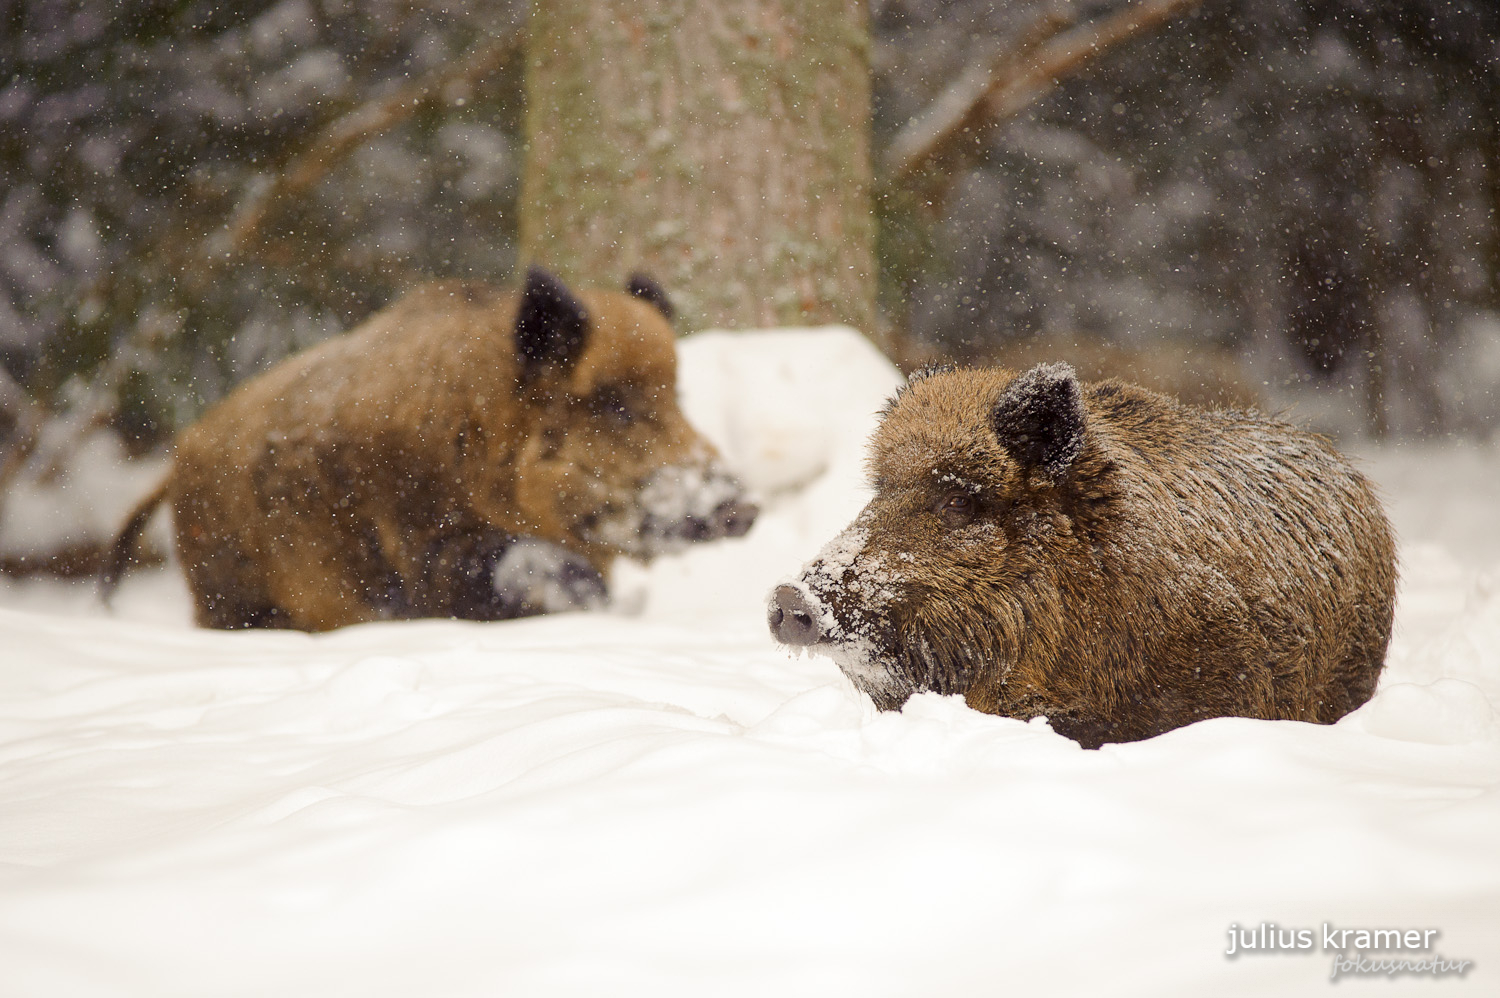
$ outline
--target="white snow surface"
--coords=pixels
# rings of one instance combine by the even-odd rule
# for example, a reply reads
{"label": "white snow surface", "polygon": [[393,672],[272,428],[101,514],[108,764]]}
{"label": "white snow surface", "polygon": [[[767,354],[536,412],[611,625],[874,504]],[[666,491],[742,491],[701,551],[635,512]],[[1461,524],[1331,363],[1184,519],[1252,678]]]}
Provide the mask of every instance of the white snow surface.
{"label": "white snow surface", "polygon": [[[85,586],[34,582],[0,588],[0,996],[883,995],[1325,995],[1334,956],[1322,948],[1322,927],[1440,929],[1431,949],[1366,955],[1469,960],[1464,976],[1345,976],[1339,994],[1500,994],[1500,462],[1490,446],[1356,451],[1383,488],[1402,539],[1403,582],[1388,670],[1374,700],[1335,726],[1215,718],[1144,742],[1084,751],[1044,726],[971,712],[959,699],[919,694],[899,713],[878,714],[825,656],[789,656],[767,636],[764,595],[846,526],[862,504],[863,443],[898,375],[852,331],[705,334],[682,343],[683,398],[689,414],[766,502],[750,534],[614,573],[615,609],[491,624],[437,621],[368,624],[325,635],[193,630],[184,586],[170,568],[129,575],[108,615]],[[1228,930],[1261,925],[1312,930],[1313,950],[1226,956]],[[133,495],[99,497],[98,506],[128,507]]]}

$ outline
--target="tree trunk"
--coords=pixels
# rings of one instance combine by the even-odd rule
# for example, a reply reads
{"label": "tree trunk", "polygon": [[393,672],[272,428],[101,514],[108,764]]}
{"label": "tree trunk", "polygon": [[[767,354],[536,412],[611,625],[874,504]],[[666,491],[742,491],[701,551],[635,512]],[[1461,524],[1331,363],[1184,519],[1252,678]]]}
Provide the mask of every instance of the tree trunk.
{"label": "tree trunk", "polygon": [[532,7],[527,70],[527,155],[520,209],[521,259],[552,269],[571,282],[619,287],[634,270],[650,274],[667,288],[680,312],[682,330],[844,322],[869,332],[875,319],[874,225],[870,201],[868,32],[862,0],[550,0]]}

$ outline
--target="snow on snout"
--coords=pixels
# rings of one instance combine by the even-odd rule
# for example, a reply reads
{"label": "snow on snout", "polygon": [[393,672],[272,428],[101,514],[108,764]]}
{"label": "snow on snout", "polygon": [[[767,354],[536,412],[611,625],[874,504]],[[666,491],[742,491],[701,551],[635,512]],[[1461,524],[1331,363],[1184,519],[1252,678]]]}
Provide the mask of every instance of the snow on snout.
{"label": "snow on snout", "polygon": [[[716,460],[670,465],[657,469],[645,480],[632,505],[595,523],[588,536],[629,554],[647,557],[676,552],[695,540],[710,540],[729,535],[738,536],[756,512],[756,506],[748,500],[739,481]],[[729,522],[739,516],[741,529],[732,532]]]}
{"label": "snow on snout", "polygon": [[903,575],[880,550],[869,549],[870,532],[858,519],[828,542],[803,569],[798,578],[784,582],[802,595],[805,607],[815,621],[822,639],[816,649],[829,655],[847,677],[861,690],[879,701],[901,686],[892,674],[888,651],[883,640],[889,631],[886,610],[897,597]]}
{"label": "snow on snout", "polygon": [[[871,627],[882,618],[884,610],[895,598],[902,576],[880,551],[866,551],[870,532],[856,521],[826,544],[812,560],[805,564],[797,577],[783,580],[781,584],[797,590],[815,619],[820,633],[826,641],[838,644],[866,638],[871,632]],[[768,599],[768,609],[774,602],[774,588]]]}
{"label": "snow on snout", "polygon": [[669,524],[681,523],[693,518],[709,520],[722,504],[743,498],[741,487],[735,479],[715,461],[705,465],[691,464],[667,466],[656,471],[648,480],[640,495],[640,505],[646,519]]}
{"label": "snow on snout", "polygon": [[881,613],[894,599],[903,575],[879,549],[869,550],[869,530],[856,521],[826,544],[812,561],[804,566],[799,582],[809,593],[827,596],[839,592],[837,602],[855,617],[870,617]]}

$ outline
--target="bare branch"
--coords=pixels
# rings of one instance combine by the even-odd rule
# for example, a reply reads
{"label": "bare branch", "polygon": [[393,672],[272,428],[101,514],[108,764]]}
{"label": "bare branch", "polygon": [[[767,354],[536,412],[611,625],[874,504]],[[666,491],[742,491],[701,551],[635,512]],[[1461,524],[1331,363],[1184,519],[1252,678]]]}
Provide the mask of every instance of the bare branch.
{"label": "bare branch", "polygon": [[[277,208],[305,194],[357,148],[437,101],[449,99],[478,83],[524,47],[524,33],[518,30],[476,45],[461,59],[439,67],[406,86],[361,105],[328,125],[280,172],[247,198],[226,225],[202,243],[176,232],[165,237],[149,255],[163,260],[167,271],[176,271],[183,286],[202,291],[241,254],[252,250],[260,238],[263,225]],[[110,361],[91,380],[84,398],[69,409],[67,429],[38,454],[34,438],[19,457],[14,451],[0,470],[0,486],[19,472],[21,462],[35,465],[40,476],[54,474],[87,435],[105,421],[118,400],[119,389],[135,365],[137,352],[157,348],[174,334],[160,323],[144,321],[112,353]]]}
{"label": "bare branch", "polygon": [[374,137],[412,117],[425,106],[471,86],[500,67],[523,46],[523,33],[516,31],[473,47],[462,59],[439,68],[389,94],[366,103],[331,123],[277,175],[248,198],[223,230],[213,236],[207,257],[218,262],[242,253],[258,239],[262,225],[276,207],[305,193],[322,179],[348,155]]}
{"label": "bare branch", "polygon": [[892,180],[898,182],[926,168],[946,150],[984,123],[982,119],[989,96],[1008,81],[1015,66],[1040,46],[1074,23],[1071,10],[1064,8],[1049,8],[1036,16],[1001,50],[975,61],[925,110],[906,124],[893,139],[885,157]]}
{"label": "bare branch", "polygon": [[1139,0],[1108,16],[1063,32],[1068,20],[1056,14],[1044,14],[1029,26],[1020,42],[987,63],[973,66],[927,110],[907,124],[895,137],[887,156],[887,186],[897,187],[958,158],[964,145],[1019,113],[1065,78],[1076,73],[1102,53],[1161,24],[1195,6],[1200,0]]}

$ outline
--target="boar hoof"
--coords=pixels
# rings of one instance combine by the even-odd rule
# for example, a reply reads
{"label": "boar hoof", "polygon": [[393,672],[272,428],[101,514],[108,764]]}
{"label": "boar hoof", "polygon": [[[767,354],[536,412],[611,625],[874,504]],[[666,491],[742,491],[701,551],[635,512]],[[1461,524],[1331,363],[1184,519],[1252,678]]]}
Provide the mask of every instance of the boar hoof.
{"label": "boar hoof", "polygon": [[768,621],[771,631],[778,641],[793,646],[809,646],[815,644],[821,636],[820,629],[808,602],[801,590],[793,586],[784,584],[777,587],[768,610]]}

